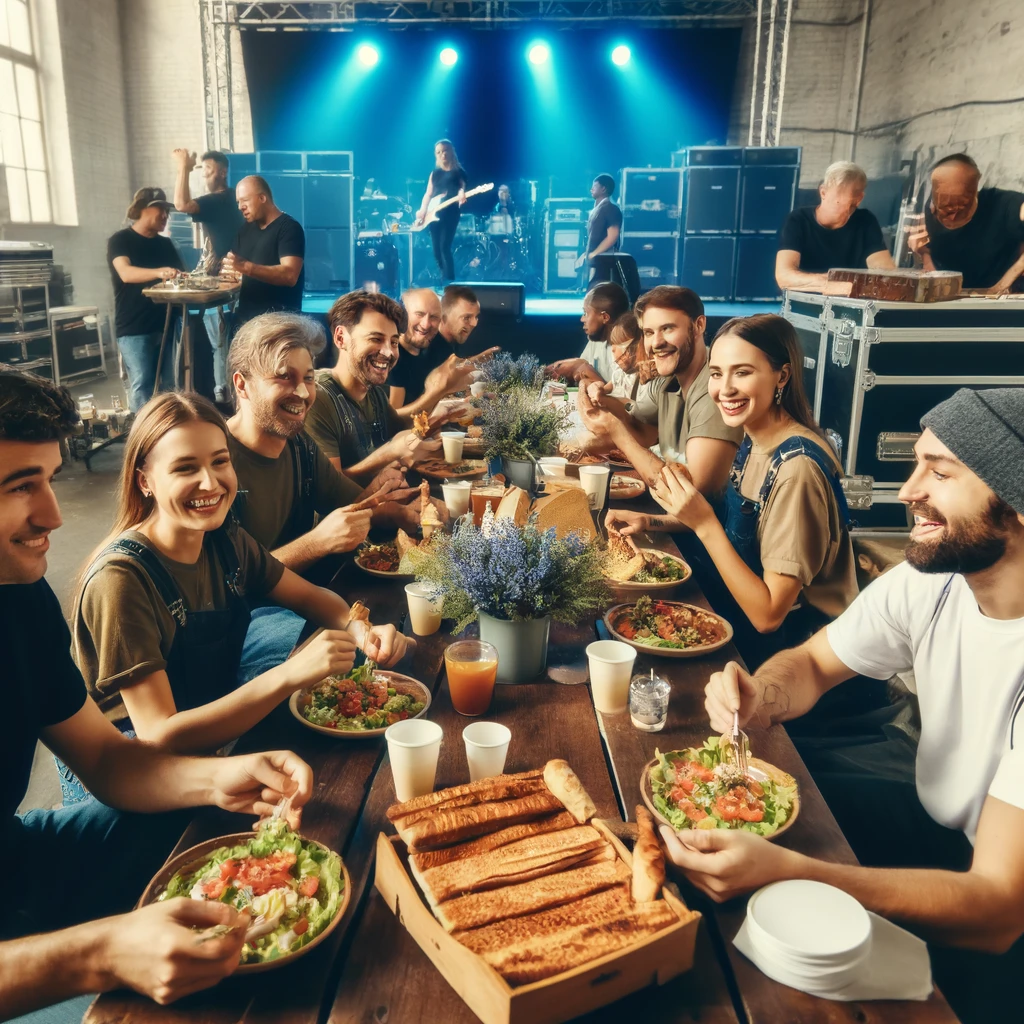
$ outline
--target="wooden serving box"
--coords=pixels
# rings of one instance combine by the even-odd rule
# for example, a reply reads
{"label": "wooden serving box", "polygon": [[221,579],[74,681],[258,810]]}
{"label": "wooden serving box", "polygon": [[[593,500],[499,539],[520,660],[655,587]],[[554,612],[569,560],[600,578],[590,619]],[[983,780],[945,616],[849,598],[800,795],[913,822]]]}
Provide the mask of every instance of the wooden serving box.
{"label": "wooden serving box", "polygon": [[[692,967],[700,912],[692,911],[666,888],[662,896],[679,918],[677,923],[624,949],[542,981],[514,987],[482,959],[447,933],[424,901],[408,870],[406,844],[397,836],[390,837],[381,832],[377,841],[375,885],[399,920],[442,975],[483,1024],[561,1024],[651,985],[662,985]],[[590,823],[610,842],[621,860],[631,867],[632,855],[599,819]]]}
{"label": "wooden serving box", "polygon": [[930,272],[911,269],[884,270],[836,268],[829,270],[827,283],[824,289],[825,295],[899,302],[926,303],[956,300],[961,293],[962,276],[959,272],[937,271]]}

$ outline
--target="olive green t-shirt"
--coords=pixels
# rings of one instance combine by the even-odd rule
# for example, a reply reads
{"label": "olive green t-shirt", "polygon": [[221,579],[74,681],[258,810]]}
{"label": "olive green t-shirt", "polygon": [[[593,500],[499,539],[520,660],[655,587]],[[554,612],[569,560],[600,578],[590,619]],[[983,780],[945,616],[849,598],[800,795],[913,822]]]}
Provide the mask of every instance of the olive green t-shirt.
{"label": "olive green t-shirt", "polygon": [[[763,570],[798,579],[803,585],[801,599],[833,619],[843,612],[857,595],[856,562],[848,529],[843,526],[835,496],[827,479],[815,462],[807,457],[788,458],[781,466],[758,520],[758,537]],[[743,497],[757,499],[775,450],[750,451],[740,488]],[[808,437],[827,450],[827,442],[807,432]]]}
{"label": "olive green t-shirt", "polygon": [[[739,447],[743,437],[742,429],[726,425],[718,408],[709,395],[710,363],[706,364],[683,395],[676,376],[659,378],[652,383],[652,396],[657,408],[657,420],[661,457],[666,461],[680,461],[685,455],[687,441],[691,438],[702,437],[727,441]],[[652,422],[648,417],[640,416],[648,422]]]}
{"label": "olive green t-shirt", "polygon": [[[331,370],[321,370],[316,375],[317,385],[315,402],[306,419],[306,432],[329,459],[339,457],[342,466],[352,466],[364,460],[374,448],[371,438],[375,432],[387,441],[406,426],[389,402],[387,393],[383,387],[371,386],[361,401],[353,398],[341,384],[334,380],[335,384],[347,399],[354,417],[358,416],[361,422],[342,422],[334,399],[325,388],[325,383],[333,379]],[[378,425],[378,409],[383,419]]]}
{"label": "olive green t-shirt", "polygon": [[[313,527],[312,522],[303,530],[298,532],[289,525],[296,500],[294,456],[291,443],[287,445],[279,457],[274,458],[262,455],[250,449],[229,434],[229,447],[232,461],[238,480],[239,493],[243,500],[236,500],[233,511],[243,528],[259,543],[271,550],[289,543]],[[354,502],[363,488],[336,470],[319,449],[316,453],[314,508],[318,516],[325,516],[335,509]]]}
{"label": "olive green t-shirt", "polygon": [[[75,608],[73,626],[73,655],[91,694],[110,719],[117,720],[128,717],[118,691],[165,668],[178,625],[156,586],[140,562],[124,554],[103,555],[99,570],[89,580]],[[226,574],[210,534],[206,536],[199,559],[194,565],[173,561],[161,554],[144,535],[131,529],[121,535],[153,550],[173,579],[189,611],[227,609],[229,598]],[[226,529],[236,553],[247,599],[266,598],[282,578],[284,566],[263,546],[257,542],[244,530],[231,523]]]}

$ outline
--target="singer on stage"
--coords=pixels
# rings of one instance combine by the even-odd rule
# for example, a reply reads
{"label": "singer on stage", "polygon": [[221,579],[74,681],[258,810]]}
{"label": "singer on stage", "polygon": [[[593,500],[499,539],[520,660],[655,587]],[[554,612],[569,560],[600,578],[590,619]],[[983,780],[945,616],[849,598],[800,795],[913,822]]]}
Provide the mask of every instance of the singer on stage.
{"label": "singer on stage", "polygon": [[458,202],[439,210],[436,221],[429,224],[435,258],[444,284],[453,281],[455,276],[452,246],[460,217],[460,208],[465,203],[466,173],[459,161],[452,142],[447,139],[440,139],[435,145],[434,150],[436,165],[430,176],[417,217],[417,223],[422,224],[426,217],[428,204],[433,197],[440,197],[444,200],[458,196]]}

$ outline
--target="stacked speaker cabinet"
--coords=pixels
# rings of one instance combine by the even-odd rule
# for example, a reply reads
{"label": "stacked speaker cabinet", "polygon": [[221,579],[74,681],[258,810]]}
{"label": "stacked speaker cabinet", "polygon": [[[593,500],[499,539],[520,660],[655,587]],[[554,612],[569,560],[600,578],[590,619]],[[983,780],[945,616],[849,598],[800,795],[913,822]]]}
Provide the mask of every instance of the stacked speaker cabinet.
{"label": "stacked speaker cabinet", "polygon": [[584,253],[587,242],[588,217],[594,201],[586,198],[550,198],[545,201],[544,226],[544,265],[543,284],[545,293],[576,294],[584,284],[581,271],[575,268],[576,259]]}
{"label": "stacked speaker cabinet", "polygon": [[643,290],[662,284],[674,284],[678,281],[679,231],[684,189],[683,170],[678,168],[624,168],[619,199],[624,216],[620,249],[635,259]]}

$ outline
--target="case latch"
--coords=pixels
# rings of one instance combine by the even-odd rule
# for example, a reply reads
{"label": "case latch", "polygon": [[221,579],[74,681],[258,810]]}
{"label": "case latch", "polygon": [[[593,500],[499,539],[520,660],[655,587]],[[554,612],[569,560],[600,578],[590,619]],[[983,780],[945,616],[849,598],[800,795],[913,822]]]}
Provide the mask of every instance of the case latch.
{"label": "case latch", "polygon": [[876,385],[876,375],[873,370],[868,369],[863,372],[860,382],[861,389],[866,392],[872,390]]}
{"label": "case latch", "polygon": [[841,478],[841,484],[849,508],[860,510],[870,509],[872,505],[872,493],[874,485],[873,477],[866,475],[855,475]]}
{"label": "case latch", "polygon": [[876,456],[879,461],[888,462],[915,462],[914,444],[921,436],[920,432],[882,432],[877,436]]}
{"label": "case latch", "polygon": [[854,345],[854,321],[842,319],[834,322],[834,335],[832,349],[832,363],[844,369],[851,363]]}

